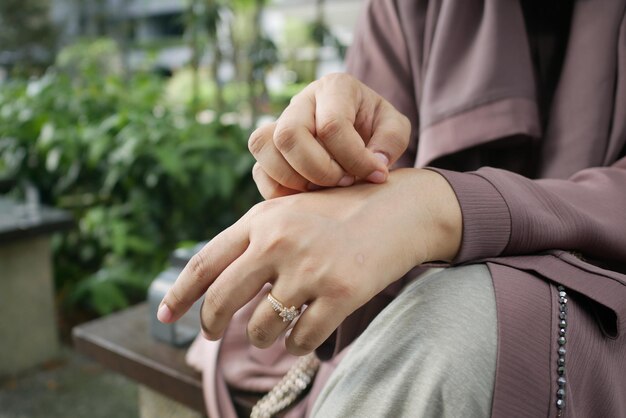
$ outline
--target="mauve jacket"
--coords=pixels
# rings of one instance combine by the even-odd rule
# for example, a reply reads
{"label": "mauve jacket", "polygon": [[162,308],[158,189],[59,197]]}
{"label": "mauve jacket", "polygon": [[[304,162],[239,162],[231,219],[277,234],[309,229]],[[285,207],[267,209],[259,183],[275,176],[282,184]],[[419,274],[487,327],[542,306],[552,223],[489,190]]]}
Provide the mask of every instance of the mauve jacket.
{"label": "mauve jacket", "polygon": [[[566,366],[566,417],[626,417],[626,177],[626,0],[552,0],[544,1],[488,0],[376,0],[368,2],[348,57],[348,71],[378,92],[411,120],[413,129],[410,147],[397,166],[429,167],[441,173],[451,184],[460,202],[463,218],[462,248],[453,264],[486,262],[492,274],[498,315],[498,354],[492,413],[494,417],[557,417],[558,284],[566,287],[569,295]],[[197,339],[187,356],[191,364],[203,369],[209,417],[235,416],[228,390],[267,392],[294,360],[282,350],[282,340],[266,352],[247,346],[244,324],[260,296],[238,313],[220,345]],[[307,416],[324,382],[349,345],[404,284],[403,278],[350,316],[317,352],[325,360],[309,396],[287,414],[289,418]]]}

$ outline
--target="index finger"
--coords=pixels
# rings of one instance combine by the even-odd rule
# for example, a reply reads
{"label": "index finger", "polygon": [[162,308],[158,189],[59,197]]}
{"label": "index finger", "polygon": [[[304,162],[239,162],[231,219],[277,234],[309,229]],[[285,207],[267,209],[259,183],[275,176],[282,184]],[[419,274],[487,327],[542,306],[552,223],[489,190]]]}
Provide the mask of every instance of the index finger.
{"label": "index finger", "polygon": [[249,244],[249,237],[248,218],[245,214],[239,221],[219,234],[208,243],[196,254],[190,260],[180,274],[172,287],[168,290],[159,307],[157,317],[161,322],[170,323],[177,320],[206,292],[208,288],[224,269],[244,253]]}
{"label": "index finger", "polygon": [[316,108],[315,103],[315,84],[314,82],[293,98],[289,106],[284,110],[277,123],[274,133],[273,142],[284,158],[294,170],[310,182],[322,186],[335,186],[340,182],[345,173],[340,166],[314,137],[315,131]]}
{"label": "index finger", "polygon": [[[366,147],[369,138],[360,135],[355,126],[358,113],[375,113],[375,108],[368,102],[375,103],[375,100],[364,100],[363,96],[369,92],[361,85],[348,82],[345,75],[340,74],[333,77],[326,77],[320,87],[316,92],[316,129],[317,137],[332,156],[346,172],[356,177],[381,182],[385,180],[388,173],[387,164]],[[376,172],[380,173],[376,176],[369,177]]]}

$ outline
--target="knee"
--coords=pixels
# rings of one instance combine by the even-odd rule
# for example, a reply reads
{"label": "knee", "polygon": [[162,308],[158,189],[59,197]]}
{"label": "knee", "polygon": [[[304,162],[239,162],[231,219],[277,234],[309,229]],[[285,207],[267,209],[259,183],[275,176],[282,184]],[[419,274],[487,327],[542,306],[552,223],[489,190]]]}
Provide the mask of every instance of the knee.
{"label": "knee", "polygon": [[432,352],[431,360],[435,358],[451,367],[463,367],[466,362],[476,358],[490,357],[495,352],[497,343],[497,321],[495,299],[491,277],[485,265],[473,265],[454,268],[449,268],[425,278],[423,281],[418,280],[405,290],[392,304],[400,305],[402,319],[399,324],[399,328],[413,333],[412,340],[419,343],[422,348]]}

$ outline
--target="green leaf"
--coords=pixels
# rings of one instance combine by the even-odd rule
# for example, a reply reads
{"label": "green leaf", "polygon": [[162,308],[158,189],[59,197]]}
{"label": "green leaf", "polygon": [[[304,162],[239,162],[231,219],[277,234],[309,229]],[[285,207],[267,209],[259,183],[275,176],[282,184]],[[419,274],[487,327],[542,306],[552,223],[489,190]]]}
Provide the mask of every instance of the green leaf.
{"label": "green leaf", "polygon": [[91,288],[91,302],[96,312],[101,315],[105,315],[128,306],[128,301],[122,291],[113,283],[109,281],[99,281]]}

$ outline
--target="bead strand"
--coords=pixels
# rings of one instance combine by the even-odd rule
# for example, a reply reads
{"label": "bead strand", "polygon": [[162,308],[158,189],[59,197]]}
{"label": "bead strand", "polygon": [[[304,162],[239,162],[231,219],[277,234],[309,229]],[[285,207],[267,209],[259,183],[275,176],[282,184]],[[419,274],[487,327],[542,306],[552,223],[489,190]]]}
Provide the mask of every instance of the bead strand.
{"label": "bead strand", "polygon": [[567,351],[565,346],[567,342],[566,336],[567,324],[567,302],[568,304],[567,294],[564,287],[559,285],[558,287],[559,305],[558,337],[557,340],[558,346],[557,369],[558,378],[557,379],[556,406],[558,411],[557,416],[562,417],[565,408],[566,388],[567,381],[566,378],[566,361],[565,357]]}
{"label": "bead strand", "polygon": [[298,397],[311,383],[319,368],[320,362],[315,353],[311,353],[298,359],[281,380],[262,398],[255,404],[251,412],[250,418],[271,418],[292,404]]}

